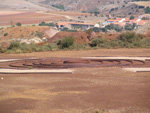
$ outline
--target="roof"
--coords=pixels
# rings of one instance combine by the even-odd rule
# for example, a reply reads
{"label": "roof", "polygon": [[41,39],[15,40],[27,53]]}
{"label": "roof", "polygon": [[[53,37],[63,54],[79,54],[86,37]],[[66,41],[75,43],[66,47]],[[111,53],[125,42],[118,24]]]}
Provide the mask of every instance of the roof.
{"label": "roof", "polygon": [[126,26],[125,25],[125,23],[117,22],[116,22],[112,24],[117,25],[118,25],[122,27]]}
{"label": "roof", "polygon": [[63,26],[71,24],[84,25],[96,25],[94,24],[88,23],[84,23],[72,22],[58,22],[57,25],[59,26],[63,25]]}
{"label": "roof", "polygon": [[112,21],[117,22],[122,20],[124,18],[118,18],[114,19],[110,19],[106,21]]}
{"label": "roof", "polygon": [[150,21],[150,20],[142,20],[138,22],[135,23],[139,25],[143,25]]}

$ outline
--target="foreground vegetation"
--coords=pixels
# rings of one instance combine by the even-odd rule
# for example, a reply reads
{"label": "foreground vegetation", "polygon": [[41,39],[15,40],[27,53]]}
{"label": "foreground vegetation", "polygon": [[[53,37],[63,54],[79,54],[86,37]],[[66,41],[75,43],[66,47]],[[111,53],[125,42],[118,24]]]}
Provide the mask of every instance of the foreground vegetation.
{"label": "foreground vegetation", "polygon": [[137,34],[134,32],[127,31],[129,32],[125,32],[119,35],[117,39],[113,39],[111,40],[104,38],[100,36],[99,36],[91,41],[90,43],[84,44],[78,44],[75,42],[75,38],[71,37],[66,37],[61,40],[59,40],[56,42],[51,44],[46,42],[45,43],[44,45],[36,44],[33,43],[28,45],[29,44],[17,42],[11,42],[10,46],[7,48],[1,48],[0,51],[2,53],[21,53],[38,52],[46,51],[59,50],[77,50],[92,49],[105,48],[109,49],[114,48],[150,48],[150,38],[145,38],[144,35],[138,34]]}

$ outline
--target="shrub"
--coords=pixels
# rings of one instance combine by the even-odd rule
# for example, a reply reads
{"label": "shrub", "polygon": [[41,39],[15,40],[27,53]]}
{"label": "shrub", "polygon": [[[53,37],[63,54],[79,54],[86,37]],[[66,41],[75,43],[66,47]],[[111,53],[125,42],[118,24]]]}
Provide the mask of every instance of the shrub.
{"label": "shrub", "polygon": [[41,26],[53,26],[54,28],[55,24],[54,23],[50,23],[42,22],[38,25]]}
{"label": "shrub", "polygon": [[130,20],[134,20],[135,17],[132,15],[131,17],[130,15]]}
{"label": "shrub", "polygon": [[0,28],[0,30],[4,29],[2,28],[4,27]]}
{"label": "shrub", "polygon": [[5,33],[4,36],[8,36],[8,33]]}
{"label": "shrub", "polygon": [[134,28],[134,26],[129,24],[126,24],[124,29],[127,30],[132,31]]}
{"label": "shrub", "polygon": [[72,47],[74,43],[74,39],[71,37],[66,37],[62,40],[59,40],[57,43],[58,46],[60,46],[58,47],[62,49],[71,47],[71,45]]}
{"label": "shrub", "polygon": [[20,49],[21,47],[21,43],[17,41],[13,41],[13,43],[12,41],[8,49]]}
{"label": "shrub", "polygon": [[62,10],[66,10],[65,9],[64,5],[52,5],[52,6]]}
{"label": "shrub", "polygon": [[104,27],[109,30],[114,30],[118,32],[122,31],[122,27],[121,27],[117,25],[111,24]]}
{"label": "shrub", "polygon": [[146,7],[144,10],[146,14],[150,14],[150,7]]}
{"label": "shrub", "polygon": [[36,36],[37,36],[42,39],[44,34],[43,32],[36,32]]}
{"label": "shrub", "polygon": [[22,24],[18,22],[16,25],[18,26],[22,26]]}
{"label": "shrub", "polygon": [[92,40],[91,46],[94,47],[105,47],[107,44],[108,40],[104,38],[96,38]]}
{"label": "shrub", "polygon": [[42,46],[43,45],[38,45],[34,43],[29,44],[17,42],[11,42],[11,43],[9,47],[6,51],[2,51],[0,52],[13,53],[27,53],[34,52],[49,51],[53,49],[51,47],[50,44],[46,44]]}
{"label": "shrub", "polygon": [[106,28],[102,28],[94,27],[93,30],[95,32],[107,32],[107,29]]}
{"label": "shrub", "polygon": [[140,34],[137,34],[134,32],[127,31],[127,32],[122,33],[119,37],[118,39],[125,42],[133,43],[135,41],[139,41],[139,40],[144,38],[144,36]]}

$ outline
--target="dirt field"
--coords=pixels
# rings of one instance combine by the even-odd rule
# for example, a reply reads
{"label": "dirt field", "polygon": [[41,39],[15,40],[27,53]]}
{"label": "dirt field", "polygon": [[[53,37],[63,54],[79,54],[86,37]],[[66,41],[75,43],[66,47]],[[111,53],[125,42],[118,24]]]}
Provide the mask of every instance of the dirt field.
{"label": "dirt field", "polygon": [[10,25],[12,20],[14,24],[18,23],[19,22],[23,24],[35,24],[45,21],[51,21],[56,20],[56,17],[59,21],[59,19],[63,19],[65,18],[64,16],[60,16],[52,15],[44,14],[32,12],[27,12],[19,14],[4,15],[0,15],[0,25],[2,26],[6,25]]}
{"label": "dirt field", "polygon": [[134,4],[145,6],[145,7],[149,6],[150,8],[150,1],[142,1],[138,2],[130,2],[132,3],[136,3]]}
{"label": "dirt field", "polygon": [[[94,68],[73,68],[74,72],[73,74],[23,74],[19,75],[0,74],[0,113],[96,113],[97,110],[100,113],[150,113],[150,73],[138,73],[125,71],[118,67],[114,67],[100,68],[96,67]],[[0,59],[13,58],[33,58],[56,57],[75,57],[100,56],[150,56],[150,49],[101,49],[99,50],[71,51],[66,51],[44,52],[39,53],[17,54],[1,54]]]}
{"label": "dirt field", "polygon": [[[42,12],[21,12],[17,11],[19,12],[13,11],[0,11],[0,26],[10,25],[12,20],[14,24],[18,23],[19,22],[23,24],[35,24],[45,21],[54,21],[64,19],[69,19],[69,18],[71,19],[70,15],[71,16],[76,16],[85,15],[84,13],[70,12],[48,12],[50,13]],[[86,15],[88,15],[87,13]]]}

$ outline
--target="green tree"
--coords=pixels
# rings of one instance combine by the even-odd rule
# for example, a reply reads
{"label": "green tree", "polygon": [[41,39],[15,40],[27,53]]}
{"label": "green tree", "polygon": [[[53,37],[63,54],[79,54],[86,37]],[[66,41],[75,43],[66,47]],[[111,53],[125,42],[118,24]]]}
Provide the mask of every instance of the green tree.
{"label": "green tree", "polygon": [[131,17],[130,15],[130,20],[134,20],[135,17],[132,15]]}
{"label": "green tree", "polygon": [[99,12],[100,13],[98,8],[95,8],[94,12],[95,16],[98,16]]}
{"label": "green tree", "polygon": [[146,7],[144,10],[146,14],[150,14],[150,7]]}
{"label": "green tree", "polygon": [[11,20],[11,27],[15,26],[13,24],[13,20]]}
{"label": "green tree", "polygon": [[72,47],[75,41],[72,37],[66,37],[62,40],[60,40],[57,42],[57,46],[58,44],[59,48],[64,49],[65,48],[69,48],[71,45]]}
{"label": "green tree", "polygon": [[20,26],[21,26],[23,25],[19,22],[15,25]]}

